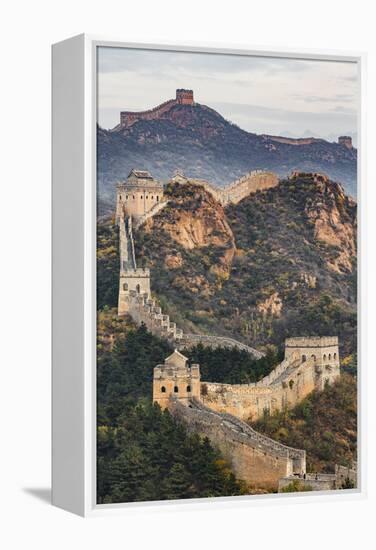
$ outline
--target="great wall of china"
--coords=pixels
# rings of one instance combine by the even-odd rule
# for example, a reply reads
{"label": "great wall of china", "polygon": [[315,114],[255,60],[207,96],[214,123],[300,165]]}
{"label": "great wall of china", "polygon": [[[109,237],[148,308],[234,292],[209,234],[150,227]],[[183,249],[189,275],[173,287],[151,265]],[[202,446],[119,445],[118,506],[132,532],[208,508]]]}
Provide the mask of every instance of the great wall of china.
{"label": "great wall of china", "polygon": [[[257,359],[263,356],[261,352],[236,340],[213,335],[184,334],[164,313],[151,296],[150,270],[137,268],[132,225],[140,226],[149,217],[161,210],[167,202],[146,203],[146,199],[155,187],[155,182],[147,183],[153,178],[145,172],[140,172],[140,183],[134,182],[128,187],[123,182],[118,189],[116,216],[119,227],[120,269],[118,312],[119,316],[129,314],[137,325],[145,324],[151,333],[168,340],[175,349],[174,353],[154,369],[153,398],[163,408],[167,408],[191,430],[208,437],[230,463],[236,476],[246,482],[250,487],[277,490],[293,480],[306,480],[305,450],[287,447],[253,430],[245,421],[258,418],[267,411],[271,412],[295,405],[314,389],[322,389],[327,384],[331,384],[340,374],[340,367],[337,337],[288,338],[285,342],[285,360],[266,376],[254,384],[225,384],[201,381],[199,365],[188,366],[188,360],[179,351],[201,343],[206,346],[237,348],[247,352]],[[334,488],[336,483],[333,477],[309,474],[316,489]],[[145,206],[143,211],[137,208],[137,216],[132,211],[132,203],[137,193]],[[229,199],[228,190],[221,200],[238,200],[238,191]],[[240,184],[243,194],[249,183],[241,178]],[[177,174],[174,178],[179,181],[185,176]],[[217,193],[215,188],[207,184]]]}
{"label": "great wall of china", "polygon": [[225,206],[229,204],[236,204],[249,195],[263,189],[267,189],[278,185],[278,177],[275,173],[259,170],[254,170],[231,183],[223,188],[217,187],[207,181],[187,177],[177,170],[171,181],[183,184],[188,183],[194,185],[202,186],[207,191],[221,204]]}
{"label": "great wall of china", "polygon": [[178,104],[187,105],[194,105],[193,90],[177,89],[176,92],[176,98],[168,100],[157,106],[151,109],[143,111],[122,111],[120,114],[120,124],[112,130],[114,131],[123,128],[128,128],[136,122],[140,120],[155,120],[160,118],[173,107]]}

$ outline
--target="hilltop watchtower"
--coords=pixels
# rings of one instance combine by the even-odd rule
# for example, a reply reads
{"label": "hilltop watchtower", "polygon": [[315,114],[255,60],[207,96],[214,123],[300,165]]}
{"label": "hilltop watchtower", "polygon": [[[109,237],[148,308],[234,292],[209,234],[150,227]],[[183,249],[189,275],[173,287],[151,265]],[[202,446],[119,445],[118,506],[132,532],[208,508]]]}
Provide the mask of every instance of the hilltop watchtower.
{"label": "hilltop watchtower", "polygon": [[190,367],[187,367],[188,359],[178,351],[176,349],[170,356],[166,358],[164,365],[158,365],[154,368],[153,385],[153,401],[156,402],[164,409],[168,407],[170,397],[175,398],[184,403],[188,403],[189,399],[193,397],[200,399],[200,372],[199,365],[195,364]]}
{"label": "hilltop watchtower", "polygon": [[194,99],[193,90],[183,89],[177,89],[176,92],[176,102],[179,104],[189,105],[193,105],[194,103]]}
{"label": "hilltop watchtower", "polygon": [[353,148],[351,136],[339,136],[338,140],[338,144],[342,145],[348,148],[348,149],[352,149]]}
{"label": "hilltop watchtower", "polygon": [[163,199],[163,184],[153,178],[149,171],[132,169],[128,176],[126,181],[118,183],[117,188],[117,195],[116,218],[118,222],[121,217],[131,216],[137,219],[148,212]]}

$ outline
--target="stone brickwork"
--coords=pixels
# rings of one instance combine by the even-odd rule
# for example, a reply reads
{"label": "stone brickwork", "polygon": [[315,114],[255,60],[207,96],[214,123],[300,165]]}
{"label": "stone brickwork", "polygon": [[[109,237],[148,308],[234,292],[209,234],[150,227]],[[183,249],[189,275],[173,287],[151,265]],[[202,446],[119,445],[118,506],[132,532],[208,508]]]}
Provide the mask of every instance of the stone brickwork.
{"label": "stone brickwork", "polygon": [[130,216],[136,220],[143,217],[153,209],[163,202],[163,184],[154,179],[148,171],[142,170],[138,170],[132,169],[126,180],[117,184],[117,193],[116,220],[118,221],[123,217],[125,218]]}
{"label": "stone brickwork", "polygon": [[183,335],[179,342],[179,349],[188,349],[197,345],[200,344],[213,349],[221,347],[224,348],[235,348],[249,353],[258,359],[263,357],[265,354],[255,349],[232,338],[210,335],[188,334],[183,334]]}
{"label": "stone brickwork", "polygon": [[128,128],[136,122],[140,120],[155,120],[160,118],[173,107],[180,104],[185,105],[194,105],[193,90],[177,89],[175,99],[168,100],[157,106],[151,109],[137,112],[131,111],[122,111],[120,114],[120,128]]}
{"label": "stone brickwork", "polygon": [[136,217],[134,222],[131,215],[126,216],[123,207],[119,208],[119,199],[117,205],[117,218],[119,229],[119,241],[120,263],[118,304],[118,316],[129,314],[138,325],[145,324],[151,333],[168,340],[176,347],[180,349],[194,345],[201,341],[205,341],[205,345],[213,347],[236,347],[244,350],[258,358],[263,356],[262,353],[233,339],[207,335],[184,335],[182,330],[171,321],[169,316],[164,314],[161,309],[151,297],[150,280],[150,270],[146,268],[137,268],[133,235],[133,225],[139,226],[150,215],[154,215],[158,210],[159,204],[154,206],[148,213],[141,217]]}
{"label": "stone brickwork", "polygon": [[332,383],[340,374],[340,367],[338,341],[338,337],[303,337],[299,338],[287,338],[285,344],[285,357],[288,358],[297,352],[300,356],[302,363],[309,360],[314,363],[315,370],[317,374],[317,389],[323,389],[326,383]]}
{"label": "stone brickwork", "polygon": [[341,489],[347,487],[348,483],[352,484],[355,489],[357,486],[357,462],[353,462],[352,466],[348,467],[340,465],[335,465],[336,484],[337,488]]}
{"label": "stone brickwork", "polygon": [[340,375],[338,337],[312,337],[310,338],[294,338],[286,339],[285,346],[285,360],[267,376],[254,384],[223,384],[203,381],[202,400],[208,407],[219,412],[228,412],[244,420],[250,419],[255,420],[263,415],[265,410],[271,413],[277,410],[293,407],[315,389],[322,390],[327,383],[332,384]]}
{"label": "stone brickwork", "polygon": [[189,431],[208,437],[214,446],[219,449],[231,466],[236,478],[244,481],[250,490],[259,488],[277,491],[279,478],[295,474],[304,474],[306,467],[306,451],[285,446],[257,432],[243,422],[229,414],[219,414],[207,408],[195,398],[191,399],[188,405],[174,398],[170,398],[168,406],[169,410],[177,419],[185,424]]}
{"label": "stone brickwork", "polygon": [[200,373],[199,366],[195,364],[189,367],[187,358],[175,349],[173,354],[166,358],[164,365],[158,365],[154,368],[153,379],[153,401],[159,404],[162,409],[168,408],[169,402],[172,397],[180,401],[188,406],[190,399],[195,398],[200,399]]}
{"label": "stone brickwork", "polygon": [[236,204],[249,195],[259,190],[266,189],[277,186],[279,181],[277,175],[273,173],[260,170],[256,170],[247,174],[223,188],[217,187],[204,180],[189,178],[178,172],[173,176],[172,181],[183,184],[186,183],[202,186],[207,191],[219,202],[224,206],[231,204]]}
{"label": "stone brickwork", "polygon": [[335,464],[335,470],[333,474],[315,473],[307,473],[290,475],[280,479],[278,486],[278,492],[292,484],[301,490],[318,491],[326,491],[340,489],[357,488],[357,463],[355,462],[349,467]]}
{"label": "stone brickwork", "polygon": [[308,490],[306,491],[326,491],[333,490],[337,488],[336,479],[336,474],[325,474],[317,473],[319,474],[309,473],[310,474],[296,475],[292,475],[284,477],[279,480],[278,489],[278,493],[293,483],[300,491]]}

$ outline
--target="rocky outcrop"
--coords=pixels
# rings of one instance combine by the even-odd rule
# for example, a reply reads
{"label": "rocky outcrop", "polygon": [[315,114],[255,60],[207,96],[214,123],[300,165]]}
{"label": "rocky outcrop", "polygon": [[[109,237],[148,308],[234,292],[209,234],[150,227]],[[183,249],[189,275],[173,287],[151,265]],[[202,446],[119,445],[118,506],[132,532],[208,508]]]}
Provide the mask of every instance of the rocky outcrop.
{"label": "rocky outcrop", "polygon": [[[168,234],[171,239],[189,251],[196,249],[208,247],[218,250],[218,260],[212,271],[225,278],[229,272],[236,248],[233,233],[227,221],[223,206],[208,192],[202,186],[184,185],[176,182],[171,184],[169,191],[170,196],[168,205],[156,216],[146,221],[145,231],[162,231]],[[176,266],[181,260],[173,259],[173,255],[169,255],[169,259],[165,261]]]}
{"label": "rocky outcrop", "polygon": [[356,224],[355,220],[356,206],[355,202],[350,198],[346,196],[342,187],[340,184],[330,181],[328,177],[320,174],[314,174],[315,194],[308,198],[305,208],[305,212],[313,227],[315,239],[337,249],[337,254],[327,259],[327,264],[330,269],[339,273],[350,273],[353,269],[353,264],[356,254]]}
{"label": "rocky outcrop", "polygon": [[282,309],[283,304],[278,292],[273,292],[269,297],[262,301],[257,304],[257,309],[262,315],[267,316],[269,315],[273,317],[280,317]]}

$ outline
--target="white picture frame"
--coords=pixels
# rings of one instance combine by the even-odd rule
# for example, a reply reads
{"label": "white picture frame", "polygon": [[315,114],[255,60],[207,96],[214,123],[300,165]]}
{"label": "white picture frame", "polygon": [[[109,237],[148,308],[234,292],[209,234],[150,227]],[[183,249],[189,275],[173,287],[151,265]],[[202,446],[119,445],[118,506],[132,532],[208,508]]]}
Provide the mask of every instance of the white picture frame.
{"label": "white picture frame", "polygon": [[[317,51],[280,51],[205,44],[140,44],[103,39],[82,34],[52,46],[52,172],[53,245],[52,268],[53,280],[52,343],[52,501],[54,505],[82,516],[117,513],[121,509],[146,506],[197,507],[232,505],[249,506],[267,502],[271,498],[283,504],[285,499],[313,501],[363,498],[366,494],[366,427],[365,315],[366,277],[364,267],[365,250],[364,229],[365,222],[362,205],[366,200],[365,151],[364,140],[365,54]],[[358,289],[358,354],[360,365],[358,383],[358,462],[359,468],[358,487],[352,490],[324,492],[303,496],[296,494],[229,497],[183,501],[96,505],[96,498],[96,296],[96,51],[99,46],[133,48],[137,49],[213,53],[247,56],[251,55],[290,58],[350,61],[357,64],[361,91],[359,102],[358,154],[359,242],[358,261],[359,270]]]}

